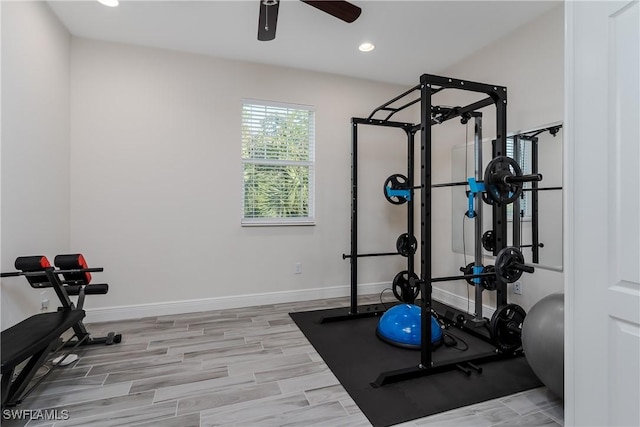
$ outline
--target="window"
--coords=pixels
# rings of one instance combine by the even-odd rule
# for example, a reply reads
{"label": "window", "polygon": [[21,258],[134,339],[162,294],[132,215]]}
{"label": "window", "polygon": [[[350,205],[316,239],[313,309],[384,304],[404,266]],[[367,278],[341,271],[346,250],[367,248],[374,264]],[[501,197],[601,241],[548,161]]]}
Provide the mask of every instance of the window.
{"label": "window", "polygon": [[[516,160],[520,167],[523,175],[531,174],[531,169],[532,165],[531,158],[531,141],[523,138],[518,138],[519,146],[519,152],[517,158],[516,158],[514,138],[508,136],[506,145],[507,156]],[[523,191],[522,196],[520,199],[520,211],[523,213],[522,218],[528,221],[531,217],[531,191]],[[512,219],[513,208],[513,204],[509,204],[507,208],[507,216]],[[531,188],[531,183],[529,182],[523,184],[523,189]]]}
{"label": "window", "polygon": [[243,202],[242,225],[314,225],[314,151],[315,129],[314,111],[312,107],[251,100],[244,100],[242,110],[242,153],[243,175]]}

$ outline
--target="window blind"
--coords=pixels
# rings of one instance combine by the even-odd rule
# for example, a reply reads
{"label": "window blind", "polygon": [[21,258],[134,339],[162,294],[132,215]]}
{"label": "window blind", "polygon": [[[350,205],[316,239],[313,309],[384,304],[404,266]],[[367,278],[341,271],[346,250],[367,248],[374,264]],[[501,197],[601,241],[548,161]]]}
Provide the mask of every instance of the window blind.
{"label": "window blind", "polygon": [[[515,153],[514,138],[507,138],[507,148],[506,146],[507,156],[517,161],[524,175],[531,174],[531,147],[532,149],[531,141],[523,139],[519,139],[520,149],[518,158],[515,157]],[[526,219],[531,217],[530,208],[531,210],[531,192],[523,192],[524,197],[520,198],[520,210],[524,212],[524,218]],[[523,183],[523,188],[531,188],[531,182]],[[513,205],[509,205],[508,210],[508,214],[512,214]]]}
{"label": "window blind", "polygon": [[248,225],[312,224],[314,219],[314,167],[315,117],[313,107],[258,101],[244,101],[242,109],[242,138],[243,194],[242,223]]}

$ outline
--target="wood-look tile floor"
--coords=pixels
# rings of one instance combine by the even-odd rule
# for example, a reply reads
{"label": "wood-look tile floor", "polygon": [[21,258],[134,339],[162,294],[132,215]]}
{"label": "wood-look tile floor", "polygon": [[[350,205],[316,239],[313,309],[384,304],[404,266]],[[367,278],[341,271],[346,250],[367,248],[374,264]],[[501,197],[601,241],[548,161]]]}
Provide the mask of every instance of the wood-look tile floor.
{"label": "wood-look tile floor", "polygon": [[[179,427],[229,425],[258,426],[370,426],[369,422],[289,316],[288,312],[348,306],[348,298],[271,305],[95,324],[86,326],[96,337],[113,330],[123,334],[123,342],[119,345],[87,347],[78,352],[80,359],[74,364],[56,369],[17,409],[54,409],[69,416],[68,420],[54,422],[41,420],[3,421],[2,426],[174,426]],[[401,426],[530,426],[563,425],[563,404],[544,387],[411,421]],[[361,297],[361,303],[378,302],[377,294]]]}

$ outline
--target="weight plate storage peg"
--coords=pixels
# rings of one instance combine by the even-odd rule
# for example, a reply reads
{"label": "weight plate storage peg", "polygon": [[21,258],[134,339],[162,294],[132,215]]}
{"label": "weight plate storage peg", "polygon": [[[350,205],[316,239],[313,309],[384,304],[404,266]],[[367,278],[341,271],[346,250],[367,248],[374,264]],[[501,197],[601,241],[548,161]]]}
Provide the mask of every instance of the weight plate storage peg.
{"label": "weight plate storage peg", "polygon": [[504,156],[500,156],[493,159],[487,166],[484,177],[485,189],[490,198],[500,204],[509,204],[516,200],[522,193],[522,182],[508,182],[509,178],[522,176],[522,172],[520,167],[514,159]]}
{"label": "weight plate storage peg", "polygon": [[407,177],[401,174],[395,174],[388,177],[385,181],[383,189],[386,200],[393,204],[399,205],[403,204],[408,201],[405,197],[394,195],[389,196],[387,189],[396,190],[403,190],[408,188],[409,186]]}
{"label": "weight plate storage peg", "polygon": [[491,331],[491,337],[495,345],[500,352],[511,354],[521,347],[522,342],[521,337],[522,325],[524,321],[526,314],[523,308],[515,304],[507,304],[499,307],[494,313],[491,319],[490,325]]}
{"label": "weight plate storage peg", "polygon": [[415,236],[411,236],[407,233],[402,233],[398,238],[396,242],[396,248],[399,254],[405,257],[415,254],[417,247],[417,240]]}
{"label": "weight plate storage peg", "polygon": [[416,281],[419,279],[418,275],[414,273],[409,274],[408,270],[403,270],[396,274],[392,283],[392,291],[394,295],[399,301],[412,304],[419,294],[419,286],[412,286],[410,282],[410,277]]}

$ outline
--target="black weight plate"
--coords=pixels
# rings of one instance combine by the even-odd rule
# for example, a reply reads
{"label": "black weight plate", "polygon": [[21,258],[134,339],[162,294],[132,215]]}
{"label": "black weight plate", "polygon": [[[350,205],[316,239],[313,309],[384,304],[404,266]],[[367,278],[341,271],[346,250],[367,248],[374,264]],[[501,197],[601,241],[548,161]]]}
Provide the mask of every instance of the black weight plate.
{"label": "black weight plate", "polygon": [[386,200],[393,204],[399,205],[408,202],[406,198],[399,196],[389,196],[387,193],[387,188],[395,190],[404,189],[408,187],[408,178],[401,174],[395,174],[388,177],[385,181],[383,189],[384,195]]}
{"label": "black weight plate", "polygon": [[398,238],[396,242],[396,248],[399,254],[405,257],[415,254],[417,247],[417,239],[413,236],[409,237],[408,233],[402,233]]}
{"label": "black weight plate", "polygon": [[[459,269],[463,274],[464,275],[472,275],[473,271],[474,263],[469,263],[464,267],[460,267],[460,269]],[[475,285],[472,278],[465,278],[466,282],[470,285]]]}
{"label": "black weight plate", "polygon": [[410,282],[410,278],[417,280],[419,279],[416,273],[409,274],[408,270],[403,270],[396,274],[392,283],[392,291],[394,295],[399,301],[407,303],[413,303],[419,294],[419,286],[412,286]]}
{"label": "black weight plate", "polygon": [[482,285],[486,290],[491,291],[495,290],[497,286],[497,278],[495,275],[495,267],[492,265],[488,265],[483,268],[483,273],[493,273],[493,276],[486,276],[482,277]]}
{"label": "black weight plate", "polygon": [[486,203],[490,205],[493,205],[495,202],[492,198],[488,196],[486,192],[483,192],[482,195],[482,200]]}
{"label": "black weight plate", "polygon": [[519,279],[522,275],[523,271],[515,267],[515,264],[524,264],[524,257],[521,251],[514,247],[505,247],[500,251],[496,257],[495,267],[498,278],[499,276],[505,283],[513,283]]}
{"label": "black weight plate", "polygon": [[512,158],[504,156],[498,156],[491,161],[487,166],[484,177],[485,190],[489,197],[499,204],[509,204],[516,200],[520,195],[522,191],[522,183],[506,183],[502,180],[505,177],[522,176],[522,172],[517,162]]}
{"label": "black weight plate", "polygon": [[493,230],[487,230],[483,235],[481,240],[483,248],[489,252],[493,252],[495,249],[495,244],[496,238],[493,232]]}
{"label": "black weight plate", "polygon": [[491,319],[490,325],[491,329],[491,337],[498,350],[503,353],[512,353],[521,346],[521,332],[522,324],[527,313],[519,306],[515,304],[508,304],[499,307],[494,313]]}

